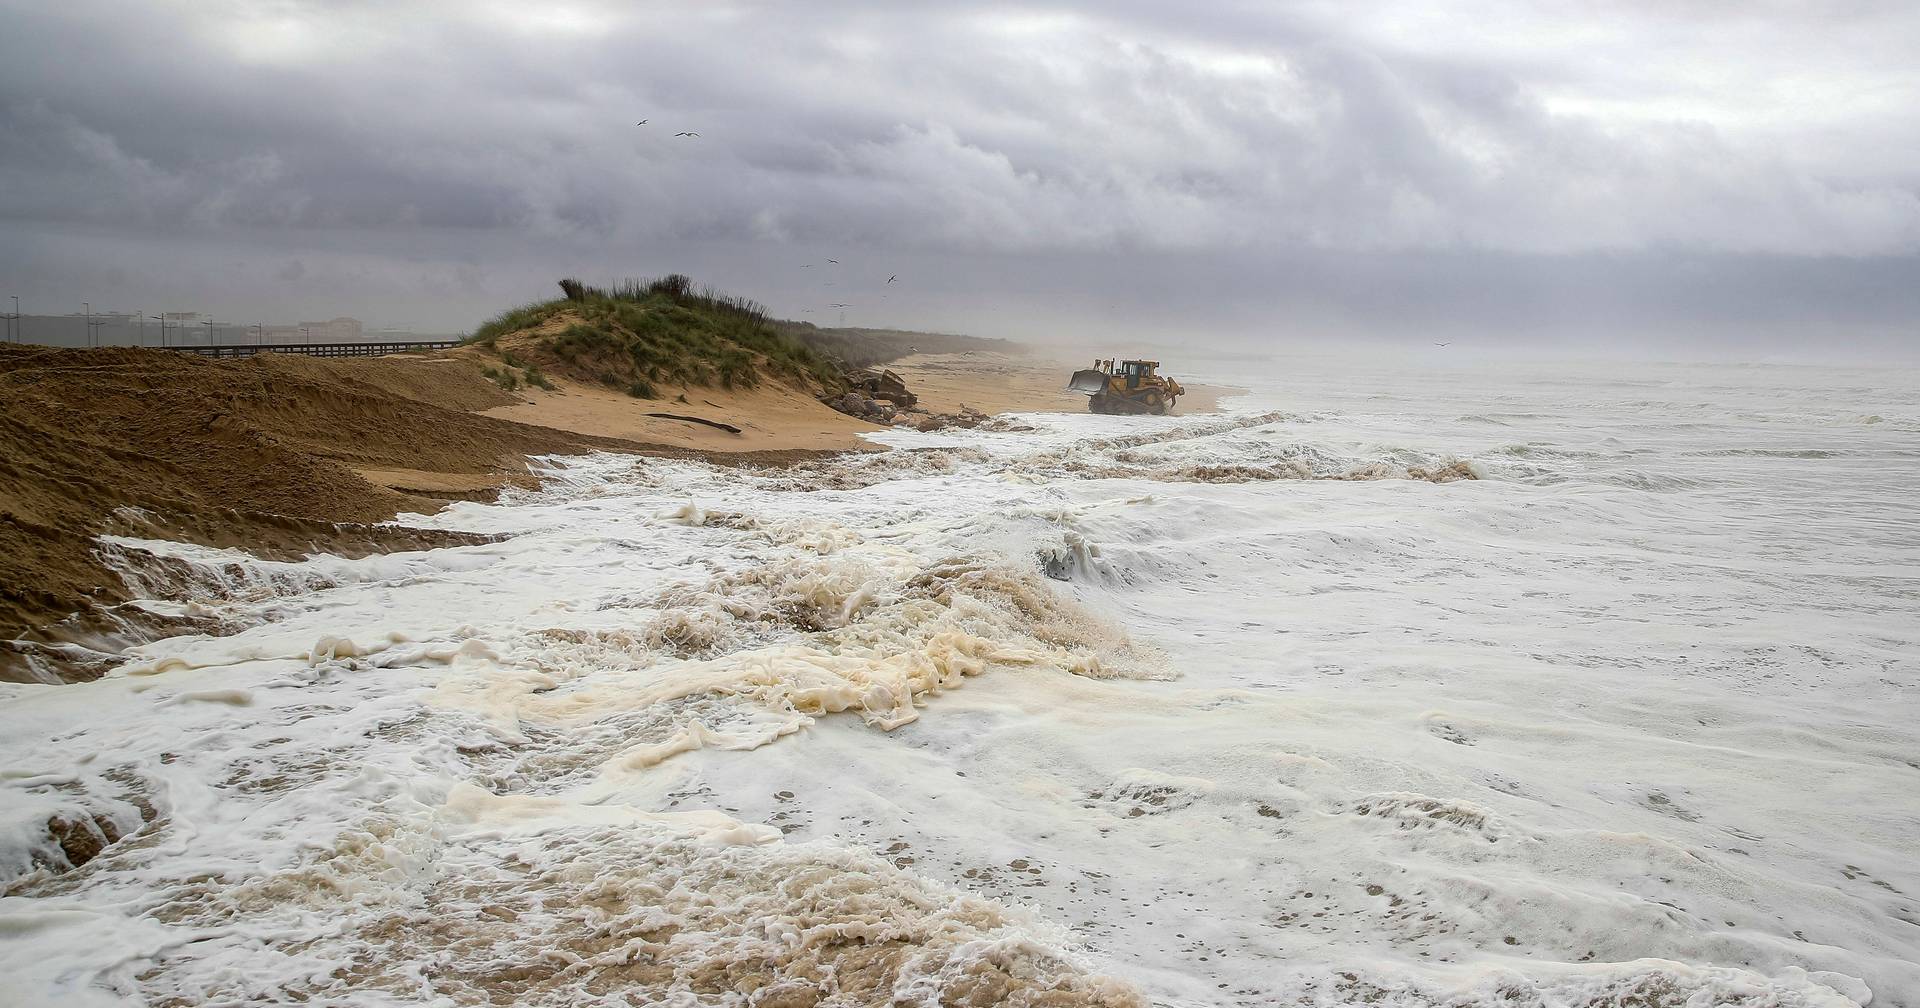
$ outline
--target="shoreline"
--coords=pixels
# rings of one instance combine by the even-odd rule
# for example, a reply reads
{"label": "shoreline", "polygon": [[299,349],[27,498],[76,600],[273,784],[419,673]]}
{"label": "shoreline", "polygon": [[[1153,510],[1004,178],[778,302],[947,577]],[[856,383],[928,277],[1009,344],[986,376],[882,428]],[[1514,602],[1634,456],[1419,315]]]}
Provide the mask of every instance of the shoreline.
{"label": "shoreline", "polygon": [[[22,345],[0,350],[0,377],[16,391],[0,408],[0,424],[17,434],[0,454],[0,469],[20,477],[0,492],[0,681],[68,681],[96,676],[129,645],[202,628],[125,605],[160,588],[131,587],[99,545],[102,533],[246,549],[265,559],[295,559],[324,552],[355,558],[384,551],[399,515],[436,513],[455,501],[491,502],[507,487],[533,485],[530,457],[609,451],[652,457],[699,459],[717,465],[780,466],[891,451],[861,435],[895,429],[835,411],[802,389],[769,379],[751,388],[669,387],[648,400],[555,377],[552,390],[526,385],[502,387],[477,348],[365,358],[322,358],[275,354],[219,361],[150,348],[43,348]],[[900,373],[930,413],[1081,413],[1086,398],[1063,389],[1073,366],[1046,353],[972,352],[916,355],[878,367]],[[1194,386],[1174,415],[1214,411],[1228,390]],[[737,435],[699,422],[651,415],[665,413],[736,426]]]}
{"label": "shoreline", "polygon": [[[725,465],[738,455],[770,451],[820,453],[887,451],[860,435],[898,429],[838,412],[799,389],[770,383],[747,389],[693,387],[651,399],[637,399],[610,389],[555,378],[555,390],[521,389],[519,401],[485,410],[482,415],[565,432],[696,452]],[[1087,413],[1087,397],[1064,388],[1074,365],[1038,351],[1022,354],[968,351],[956,353],[914,354],[870,369],[898,374],[926,412],[938,414]],[[1247,391],[1239,388],[1191,384],[1172,416],[1221,412],[1221,400]],[[738,435],[689,421],[657,416],[666,411],[739,426]]]}
{"label": "shoreline", "polygon": [[[922,405],[935,412],[957,412],[969,407],[988,414],[1047,412],[1076,414],[1088,412],[1088,396],[1065,389],[1069,376],[1087,363],[1048,351],[1034,350],[1026,354],[1005,354],[982,351],[945,354],[916,354],[876,368],[895,371],[920,398]],[[1182,383],[1187,391],[1170,415],[1175,417],[1222,412],[1222,400],[1248,391],[1234,387]]]}

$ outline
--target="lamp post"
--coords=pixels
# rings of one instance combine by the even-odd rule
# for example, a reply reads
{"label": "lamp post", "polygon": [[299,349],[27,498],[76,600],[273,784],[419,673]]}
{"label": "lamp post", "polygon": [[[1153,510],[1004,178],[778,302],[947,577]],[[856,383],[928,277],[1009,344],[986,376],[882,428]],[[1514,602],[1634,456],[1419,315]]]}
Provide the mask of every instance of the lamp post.
{"label": "lamp post", "polygon": [[85,320],[87,339],[87,345],[90,347],[99,345],[99,337],[98,332],[100,328],[107,324],[105,320],[96,321],[89,302],[83,302],[83,308],[86,316]]}
{"label": "lamp post", "polygon": [[207,343],[210,348],[217,346],[216,331],[214,320],[203,320],[202,324],[207,327]]}
{"label": "lamp post", "polygon": [[257,322],[252,324],[251,328],[253,329],[255,338],[255,345],[263,344],[263,327],[262,323]]}
{"label": "lamp post", "polygon": [[10,296],[13,303],[13,311],[9,318],[8,334],[10,339],[19,342],[24,342],[23,331],[23,324],[18,296]]}

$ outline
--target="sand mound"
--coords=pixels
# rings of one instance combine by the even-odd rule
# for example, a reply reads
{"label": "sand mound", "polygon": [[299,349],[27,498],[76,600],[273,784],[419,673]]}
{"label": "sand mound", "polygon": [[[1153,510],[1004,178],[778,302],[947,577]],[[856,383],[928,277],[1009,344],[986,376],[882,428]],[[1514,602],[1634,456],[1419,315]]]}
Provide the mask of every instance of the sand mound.
{"label": "sand mound", "polygon": [[61,676],[98,674],[98,663],[49,661],[48,645],[76,642],[91,648],[151,635],[151,620],[110,609],[127,598],[125,583],[101,564],[93,536],[106,531],[295,555],[323,549],[349,555],[454,542],[450,534],[367,526],[403,511],[432,511],[440,501],[375,485],[357,470],[383,469],[490,477],[488,484],[527,479],[524,455],[641,448],[631,442],[558,431],[469,413],[513,401],[466,360],[411,357],[330,360],[274,355],[229,362],[139,348],[63,349],[0,345],[0,642],[0,679],[47,680],[54,664],[69,666]]}

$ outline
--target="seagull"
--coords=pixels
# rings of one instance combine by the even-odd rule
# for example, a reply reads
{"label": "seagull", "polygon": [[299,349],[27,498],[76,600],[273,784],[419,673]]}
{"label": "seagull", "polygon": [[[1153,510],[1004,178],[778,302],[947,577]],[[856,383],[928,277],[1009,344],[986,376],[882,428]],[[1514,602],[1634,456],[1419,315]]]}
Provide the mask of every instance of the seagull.
{"label": "seagull", "polygon": [[897,278],[897,275],[890,275],[886,282],[887,284],[891,284],[895,282]]}
{"label": "seagull", "polygon": [[827,259],[826,262],[832,264],[838,264],[838,260]]}
{"label": "seagull", "polygon": [[680,132],[675,134],[675,137],[691,137],[696,138],[700,136],[697,132]]}
{"label": "seagull", "polygon": [[642,119],[634,125],[638,126],[642,126],[647,124],[650,120],[646,119]]}
{"label": "seagull", "polygon": [[836,304],[831,304],[827,307],[836,308],[840,308],[851,307],[851,304],[839,303],[834,303]]}
{"label": "seagull", "polygon": [[814,264],[809,263],[808,264],[804,264],[799,268],[813,268]]}
{"label": "seagull", "polygon": [[1444,342],[1439,342],[1435,343],[1435,347],[1446,347],[1450,345],[1450,343]]}

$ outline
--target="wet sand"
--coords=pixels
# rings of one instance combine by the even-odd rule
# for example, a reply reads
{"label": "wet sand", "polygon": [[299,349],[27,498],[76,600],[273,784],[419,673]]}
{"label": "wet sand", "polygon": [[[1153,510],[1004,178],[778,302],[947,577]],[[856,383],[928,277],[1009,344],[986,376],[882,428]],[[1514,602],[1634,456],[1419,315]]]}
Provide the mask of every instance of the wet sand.
{"label": "wet sand", "polygon": [[[1072,372],[1090,363],[1047,354],[1017,355],[981,352],[953,354],[918,354],[888,365],[920,398],[920,405],[934,413],[950,413],[969,408],[988,414],[1016,412],[1087,412],[1087,396],[1065,389]],[[1221,399],[1246,391],[1234,388],[1183,383],[1187,391],[1175,407],[1174,415],[1191,415],[1219,411]]]}
{"label": "wet sand", "polygon": [[[878,447],[860,435],[888,428],[835,411],[803,391],[770,383],[751,389],[690,388],[670,390],[656,399],[639,399],[605,388],[558,380],[554,391],[526,388],[515,394],[520,401],[484,410],[486,416],[578,434],[718,453],[765,451],[873,451]],[[1024,412],[1087,412],[1087,397],[1064,388],[1076,364],[1047,356],[970,352],[955,354],[918,354],[884,366],[902,377],[928,413],[949,414],[972,410],[991,415]],[[1221,399],[1244,390],[1191,384],[1174,413],[1188,415],[1218,411]],[[654,417],[651,413],[672,413],[739,426],[738,434],[688,421]]]}

